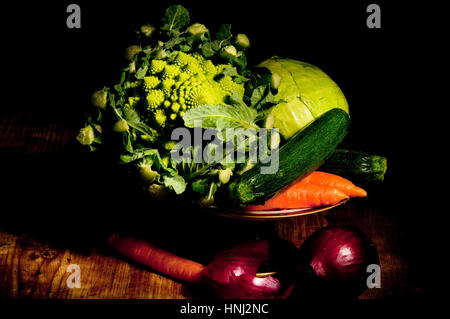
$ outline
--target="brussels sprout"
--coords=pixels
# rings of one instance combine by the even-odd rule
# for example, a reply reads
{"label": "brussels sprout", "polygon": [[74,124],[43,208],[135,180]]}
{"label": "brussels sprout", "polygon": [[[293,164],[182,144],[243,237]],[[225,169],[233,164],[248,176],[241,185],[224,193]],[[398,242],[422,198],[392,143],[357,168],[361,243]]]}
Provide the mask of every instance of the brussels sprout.
{"label": "brussels sprout", "polygon": [[189,43],[188,49],[192,46],[198,43],[201,43],[201,39],[203,38],[205,33],[209,31],[208,30],[205,25],[198,23],[194,23],[196,24],[192,24],[188,29],[187,27],[187,31],[190,35],[188,39],[188,45]]}
{"label": "brussels sprout", "polygon": [[205,25],[199,23],[195,23],[191,25],[191,26],[187,28],[187,32],[192,35],[200,35],[205,33],[209,31],[208,30]]}
{"label": "brussels sprout", "polygon": [[142,51],[141,47],[136,45],[133,45],[125,49],[125,56],[126,60],[131,61],[133,60],[136,55],[137,54]]}
{"label": "brussels sprout", "polygon": [[139,170],[139,174],[142,181],[147,184],[150,184],[154,182],[156,178],[158,173],[155,171],[153,171],[149,165],[142,165]]}
{"label": "brussels sprout", "polygon": [[228,59],[236,57],[238,52],[237,51],[236,47],[233,46],[233,45],[229,45],[225,47],[220,51],[220,56],[223,58]]}
{"label": "brussels sprout", "polygon": [[160,60],[164,59],[168,56],[166,51],[162,49],[159,49],[156,53],[155,58],[156,60]]}
{"label": "brussels sprout", "polygon": [[154,198],[158,200],[161,200],[165,198],[169,195],[169,190],[165,187],[162,185],[157,184],[153,183],[154,184],[149,185],[148,190],[151,196]]}
{"label": "brussels sprout", "polygon": [[250,42],[248,38],[245,34],[239,33],[236,37],[236,45],[242,49],[245,49],[249,47],[250,46]]}
{"label": "brussels sprout", "polygon": [[90,145],[94,142],[95,136],[94,130],[92,126],[90,125],[89,125],[85,127],[81,129],[80,129],[79,133],[76,138],[82,145]]}
{"label": "brussels sprout", "polygon": [[226,184],[228,183],[230,179],[233,174],[232,170],[229,168],[227,168],[223,170],[219,170],[219,180],[222,184]]}
{"label": "brussels sprout", "polygon": [[155,30],[156,30],[155,26],[154,26],[150,24],[145,24],[147,25],[142,25],[140,29],[141,33],[142,33],[147,37],[151,37]]}
{"label": "brussels sprout", "polygon": [[119,120],[114,124],[113,129],[114,132],[124,132],[129,130],[129,127],[127,121],[123,119]]}
{"label": "brussels sprout", "polygon": [[102,90],[100,90],[95,92],[94,92],[91,99],[92,104],[100,108],[105,108],[107,101],[107,92]]}

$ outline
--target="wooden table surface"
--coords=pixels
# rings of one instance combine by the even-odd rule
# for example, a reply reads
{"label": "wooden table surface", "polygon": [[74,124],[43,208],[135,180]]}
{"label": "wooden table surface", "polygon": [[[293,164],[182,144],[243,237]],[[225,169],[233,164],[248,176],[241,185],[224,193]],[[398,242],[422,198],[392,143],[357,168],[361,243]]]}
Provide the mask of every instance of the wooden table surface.
{"label": "wooden table surface", "polygon": [[[408,245],[409,238],[387,202],[376,203],[369,198],[362,200],[353,200],[342,206],[323,213],[268,222],[239,221],[197,212],[189,212],[176,207],[159,207],[150,202],[133,200],[133,187],[116,182],[121,178],[106,163],[90,158],[91,154],[79,152],[73,140],[76,130],[61,123],[38,120],[28,111],[2,117],[0,121],[0,149],[2,209],[0,228],[0,298],[143,298],[166,299],[203,298],[207,292],[202,288],[185,285],[125,260],[107,248],[104,241],[109,232],[121,231],[145,238],[184,257],[207,263],[217,251],[234,241],[272,231],[299,247],[308,236],[321,227],[329,225],[350,225],[358,227],[372,239],[379,252],[381,268],[381,289],[368,289],[360,299],[423,297],[423,287]],[[81,273],[81,288],[68,288],[66,281],[70,274],[67,270],[70,264],[79,265]]]}

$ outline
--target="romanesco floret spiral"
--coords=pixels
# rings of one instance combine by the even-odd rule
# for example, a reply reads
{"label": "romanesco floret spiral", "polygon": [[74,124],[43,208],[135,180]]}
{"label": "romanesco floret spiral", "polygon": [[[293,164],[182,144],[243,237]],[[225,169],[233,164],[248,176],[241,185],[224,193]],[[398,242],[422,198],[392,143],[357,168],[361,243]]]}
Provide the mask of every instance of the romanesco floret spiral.
{"label": "romanesco floret spiral", "polygon": [[150,73],[153,74],[157,74],[163,71],[166,64],[166,61],[162,60],[159,60],[155,59],[151,61],[150,68]]}
{"label": "romanesco floret spiral", "polygon": [[181,70],[177,65],[173,64],[166,64],[163,71],[163,79],[174,78],[180,74]]}
{"label": "romanesco floret spiral", "polygon": [[162,104],[165,98],[165,96],[163,92],[161,90],[157,89],[151,89],[153,90],[149,90],[149,92],[147,95],[147,99],[148,105],[150,109],[155,109]]}
{"label": "romanesco floret spiral", "polygon": [[165,127],[166,123],[167,117],[165,114],[164,110],[160,109],[156,109],[155,113],[154,111],[155,120],[161,127]]}
{"label": "romanesco floret spiral", "polygon": [[172,102],[171,109],[172,111],[176,113],[179,111],[180,107],[181,107],[179,103],[175,102],[173,104]]}
{"label": "romanesco floret spiral", "polygon": [[193,57],[183,52],[178,52],[175,57],[174,62],[174,63],[180,67],[184,67],[186,65],[193,62]]}
{"label": "romanesco floret spiral", "polygon": [[216,68],[212,62],[211,60],[205,59],[202,55],[198,53],[194,53],[193,56],[193,57],[198,63],[202,69],[204,73],[207,77],[212,78],[218,73]]}
{"label": "romanesco floret spiral", "polygon": [[169,79],[164,79],[162,82],[162,90],[166,96],[169,96],[172,89],[176,82],[175,79],[171,78],[167,78]]}
{"label": "romanesco floret spiral", "polygon": [[200,54],[196,52],[192,54],[192,58],[193,58],[201,65],[203,65],[207,60]]}
{"label": "romanesco floret spiral", "polygon": [[232,95],[235,90],[242,99],[245,90],[243,85],[235,83],[230,76],[223,76],[219,81],[220,87],[230,95]]}
{"label": "romanesco floret spiral", "polygon": [[151,75],[144,77],[143,84],[144,90],[148,93],[146,98],[150,119],[153,119],[156,125],[162,128],[173,127],[177,122],[181,120],[185,111],[203,104],[214,105],[224,104],[226,97],[236,91],[242,99],[244,92],[244,86],[234,82],[230,76],[222,76],[220,80],[214,78],[216,75],[231,65],[221,64],[216,66],[209,60],[197,53],[190,54],[182,52],[179,52],[164,60],[155,59],[150,62],[150,73]]}
{"label": "romanesco floret spiral", "polygon": [[146,76],[148,77],[144,77],[144,87],[146,91],[148,91],[157,87],[161,81],[158,77],[154,76]]}
{"label": "romanesco floret spiral", "polygon": [[193,61],[187,64],[183,67],[183,71],[189,75],[195,75],[203,71],[202,69],[196,60],[193,60]]}
{"label": "romanesco floret spiral", "polygon": [[216,73],[216,68],[212,62],[210,61],[212,60],[206,60],[206,62],[202,64],[203,71],[208,75],[212,76],[213,78]]}
{"label": "romanesco floret spiral", "polygon": [[176,79],[177,83],[183,83],[191,78],[191,75],[185,72],[181,72],[177,77]]}
{"label": "romanesco floret spiral", "polygon": [[129,107],[133,107],[139,102],[140,98],[138,97],[137,97],[132,96],[128,97],[128,103],[125,103],[125,105]]}

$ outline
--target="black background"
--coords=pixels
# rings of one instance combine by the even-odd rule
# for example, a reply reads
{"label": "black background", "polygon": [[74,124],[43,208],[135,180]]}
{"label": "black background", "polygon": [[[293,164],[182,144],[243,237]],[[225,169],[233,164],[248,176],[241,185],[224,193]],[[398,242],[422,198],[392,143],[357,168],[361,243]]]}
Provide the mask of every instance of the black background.
{"label": "black background", "polygon": [[[346,142],[355,148],[370,151],[391,157],[392,173],[396,171],[395,166],[405,164],[397,158],[408,139],[410,133],[406,127],[413,124],[409,121],[416,111],[416,106],[410,102],[415,93],[410,86],[414,80],[412,55],[416,53],[417,27],[412,21],[408,6],[400,4],[396,6],[380,1],[382,29],[369,29],[366,24],[368,1],[279,1],[273,2],[229,1],[225,3],[209,1],[183,1],[191,13],[191,22],[199,21],[213,30],[221,23],[233,23],[233,33],[244,32],[249,36],[252,45],[249,54],[249,65],[254,66],[266,58],[275,55],[302,60],[319,66],[341,87],[349,103],[352,120],[352,126]],[[77,1],[81,8],[81,29],[69,29],[66,25],[68,1],[17,4],[5,12],[8,23],[3,29],[5,59],[3,68],[8,75],[4,97],[6,103],[2,111],[13,112],[20,108],[36,110],[36,115],[45,118],[62,118],[72,125],[81,124],[80,114],[90,106],[90,97],[93,91],[115,83],[119,76],[119,68],[124,66],[123,49],[133,43],[134,32],[146,21],[157,25],[167,6],[177,1],[128,1],[119,3],[102,1]]]}
{"label": "black background", "polygon": [[[225,3],[209,1],[183,1],[191,13],[191,22],[199,21],[213,30],[218,27],[218,23],[233,23],[233,32],[243,32],[249,35],[252,45],[249,54],[249,65],[254,66],[266,58],[275,55],[302,60],[319,66],[341,87],[349,103],[352,120],[351,130],[345,143],[353,148],[377,153],[390,157],[390,169],[387,175],[399,173],[405,163],[401,157],[409,141],[411,132],[408,128],[414,125],[412,119],[419,107],[411,103],[416,93],[413,88],[417,60],[412,59],[420,45],[417,32],[418,26],[411,17],[410,6],[400,4],[394,5],[380,0],[382,29],[369,29],[366,24],[368,1],[279,1],[273,2],[229,1]],[[177,1],[128,1],[119,3],[102,1],[77,1],[81,8],[81,29],[69,29],[66,25],[68,0],[59,2],[19,3],[5,11],[7,25],[3,28],[5,61],[3,67],[9,79],[4,90],[4,112],[13,112],[24,108],[36,111],[36,115],[46,119],[55,118],[76,126],[82,124],[81,114],[90,106],[90,97],[93,91],[115,83],[119,76],[119,68],[124,66],[123,55],[124,48],[133,44],[134,32],[146,21],[157,25],[167,6]]]}
{"label": "black background", "polygon": [[[201,22],[213,30],[218,27],[218,23],[233,23],[232,33],[247,33],[252,45],[248,53],[250,67],[273,55],[292,58],[315,64],[325,71],[342,89],[348,101],[352,120],[351,129],[342,146],[386,156],[388,160],[388,170],[384,184],[371,190],[370,205],[377,206],[397,222],[404,233],[405,250],[411,250],[410,262],[418,262],[414,253],[422,244],[414,235],[419,228],[418,212],[411,200],[420,198],[411,171],[416,153],[414,132],[418,122],[413,120],[419,108],[414,103],[414,73],[411,66],[418,62],[414,58],[418,28],[407,5],[399,3],[395,6],[387,1],[372,1],[381,7],[381,29],[369,29],[366,24],[368,1],[88,1],[14,3],[2,13],[8,18],[2,22],[4,60],[2,70],[7,83],[2,90],[2,113],[11,114],[21,110],[32,111],[35,123],[50,123],[54,121],[76,128],[83,125],[83,112],[90,107],[90,97],[93,91],[115,83],[119,77],[119,70],[124,64],[122,50],[133,43],[134,30],[144,23],[158,24],[167,6],[173,3],[182,3],[191,13],[191,22]],[[123,220],[123,215],[138,214],[150,222],[154,219],[133,201],[127,202],[127,193],[109,188],[116,182],[114,175],[95,165],[99,163],[73,152],[46,157],[25,158],[16,154],[8,159],[2,158],[3,167],[11,166],[2,190],[6,201],[12,204],[11,218],[29,220],[29,229],[34,229],[33,221],[40,220],[42,233],[55,232],[67,239],[67,231],[84,231],[86,237],[96,232],[98,226],[116,220],[127,225],[145,228],[145,223]],[[68,3],[78,3],[81,8],[81,29],[68,29],[66,25]],[[55,230],[55,216],[60,216],[67,227],[63,230]],[[90,224],[85,222],[78,224],[76,218],[92,220],[93,216],[99,216]],[[28,200],[23,202],[23,187],[34,190],[26,192]],[[47,218],[34,214],[43,209],[48,213]],[[85,240],[83,244],[88,247],[93,243]],[[22,224],[15,229],[26,230]]]}

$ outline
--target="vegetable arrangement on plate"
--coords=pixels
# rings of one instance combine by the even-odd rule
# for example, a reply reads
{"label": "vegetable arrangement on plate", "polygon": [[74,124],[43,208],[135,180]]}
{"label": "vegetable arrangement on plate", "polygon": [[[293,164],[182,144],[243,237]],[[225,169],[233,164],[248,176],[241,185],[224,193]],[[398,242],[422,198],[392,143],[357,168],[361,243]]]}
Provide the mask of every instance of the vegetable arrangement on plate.
{"label": "vegetable arrangement on plate", "polygon": [[104,151],[125,166],[150,195],[158,199],[174,197],[184,202],[210,207],[237,207],[243,210],[260,210],[317,207],[336,204],[345,199],[366,196],[366,192],[360,188],[370,182],[383,180],[386,169],[386,158],[356,151],[336,149],[347,134],[350,123],[349,110],[344,94],[333,80],[316,66],[287,58],[271,57],[254,67],[247,66],[247,57],[250,41],[244,33],[232,34],[231,24],[223,24],[215,31],[202,24],[190,22],[189,12],[181,5],[173,5],[167,9],[159,26],[143,25],[137,33],[136,43],[125,50],[126,63],[116,84],[95,92],[92,97],[93,107],[77,137],[79,142],[94,151]]}
{"label": "vegetable arrangement on plate", "polygon": [[237,299],[267,299],[295,297],[300,298],[325,298],[340,299],[356,297],[368,288],[368,266],[379,263],[378,253],[372,241],[360,231],[352,227],[339,226],[341,227],[325,227],[312,234],[299,249],[288,241],[275,238],[248,240],[219,252],[210,263],[206,266],[191,260],[174,255],[145,241],[115,234],[111,235],[108,240],[110,246],[125,257],[172,278],[193,284],[211,286],[219,297]]}

